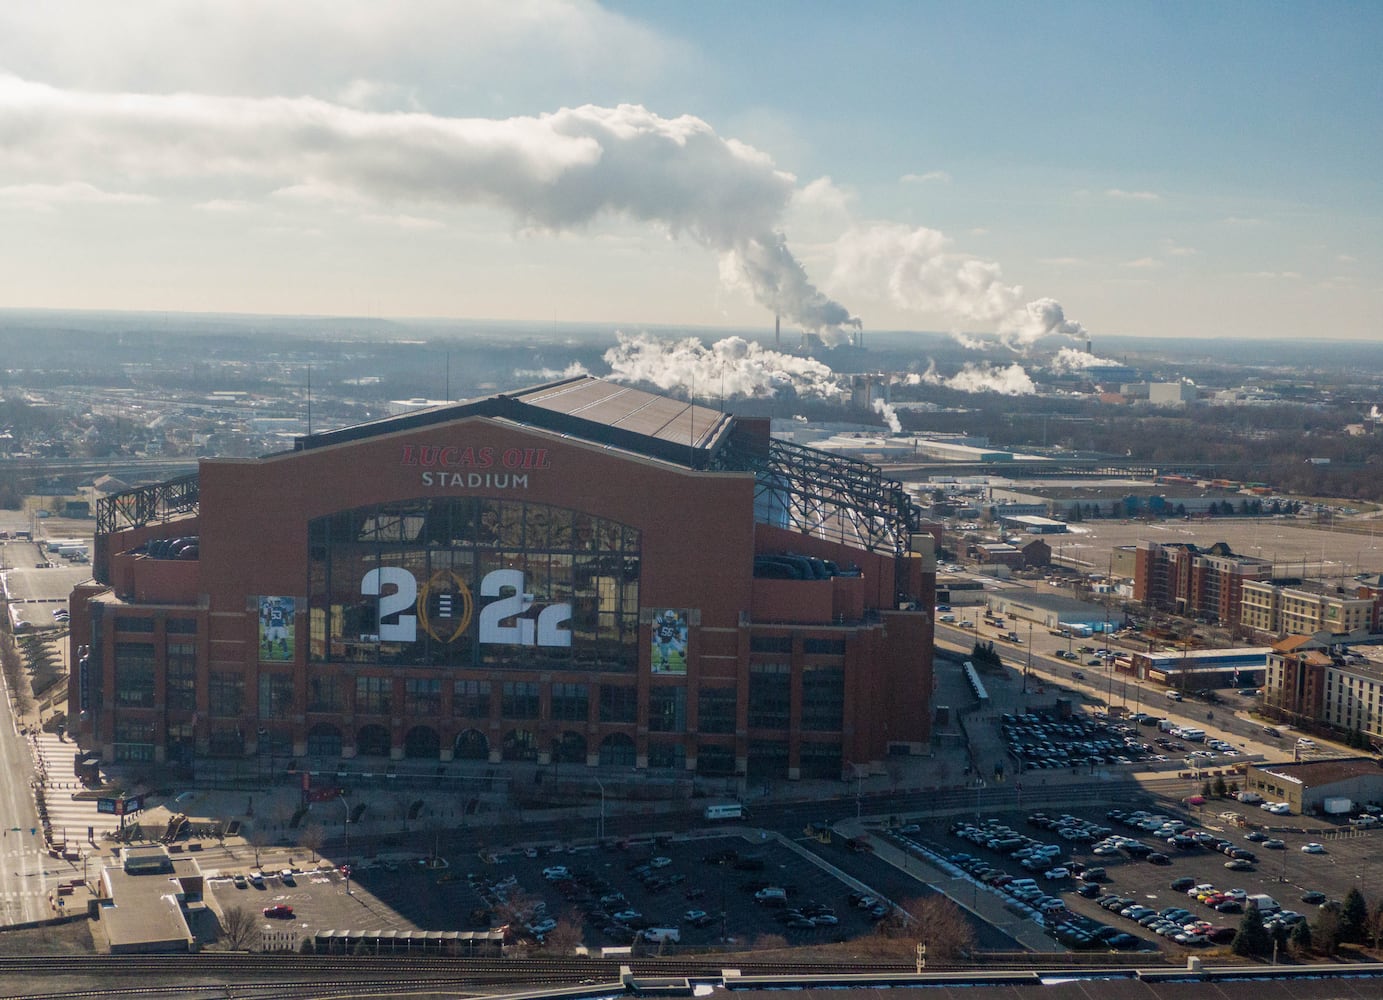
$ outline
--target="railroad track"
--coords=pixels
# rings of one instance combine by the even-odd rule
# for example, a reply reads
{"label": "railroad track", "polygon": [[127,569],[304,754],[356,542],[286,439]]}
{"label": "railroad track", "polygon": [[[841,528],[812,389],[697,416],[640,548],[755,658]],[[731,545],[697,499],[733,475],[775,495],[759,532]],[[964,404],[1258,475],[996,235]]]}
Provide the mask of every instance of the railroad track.
{"label": "railroad track", "polygon": [[[811,977],[898,980],[916,974],[915,962],[805,961],[744,961],[735,956],[696,956],[684,958],[468,958],[403,954],[362,956],[235,953],[200,953],[191,955],[36,957],[0,958],[0,996],[8,1000],[86,1000],[93,997],[138,1000],[211,1000],[232,995],[241,1000],[343,1000],[347,998],[437,993],[461,995],[549,989],[564,996],[604,996],[623,990],[619,983],[622,965],[637,977],[719,979],[727,966],[737,969],[742,976],[803,980]],[[930,962],[926,971],[929,976],[963,976],[981,970],[988,975],[1025,975],[1053,969],[1084,970],[1164,965],[1128,955],[1096,953],[1069,954],[995,953],[970,964]]]}

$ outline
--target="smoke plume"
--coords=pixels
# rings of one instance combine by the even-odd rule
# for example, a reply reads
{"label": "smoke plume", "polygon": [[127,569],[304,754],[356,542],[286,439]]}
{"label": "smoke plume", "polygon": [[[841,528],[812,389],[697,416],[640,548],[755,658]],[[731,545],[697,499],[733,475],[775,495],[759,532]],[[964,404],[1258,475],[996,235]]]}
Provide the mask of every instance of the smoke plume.
{"label": "smoke plume", "polygon": [[1024,368],[1016,362],[1004,367],[992,366],[986,363],[967,362],[956,375],[948,377],[940,376],[933,360],[925,373],[909,377],[909,382],[931,384],[969,393],[991,392],[1003,395],[1027,395],[1036,393],[1036,386]]}
{"label": "smoke plume", "polygon": [[618,333],[618,344],[604,353],[604,359],[611,367],[610,377],[618,381],[652,384],[663,390],[681,389],[701,398],[769,398],[788,388],[803,397],[837,398],[843,395],[842,386],[830,368],[817,361],[772,351],[739,337],[725,338],[708,347],[693,337],[677,341],[658,339],[647,335]]}
{"label": "smoke plume", "polygon": [[[885,297],[900,308],[954,318],[994,330],[1001,344],[1024,354],[1041,337],[1053,335],[1082,339],[1087,333],[1079,323],[1067,318],[1061,305],[1051,297],[1025,301],[1022,287],[1004,283],[999,264],[955,251],[946,235],[932,229],[885,223],[850,228],[836,243],[836,263],[831,284],[862,294]],[[967,347],[988,347],[989,343],[957,332],[956,337]]]}
{"label": "smoke plume", "polygon": [[135,196],[172,190],[201,199],[287,196],[317,200],[366,212],[377,206],[449,206],[481,204],[504,208],[523,228],[577,232],[611,216],[659,226],[675,237],[685,235],[722,256],[722,272],[748,288],[761,305],[808,330],[829,335],[856,322],[846,309],[814,288],[777,229],[795,190],[795,179],[756,149],[717,134],[705,121],[689,115],[665,119],[638,105],[568,107],[548,114],[496,120],[451,118],[424,113],[379,113],[311,98],[261,98],[92,92],[62,89],[0,74],[0,172],[14,183],[116,183]]}
{"label": "smoke plume", "polygon": [[872,405],[875,412],[879,413],[890,430],[894,434],[901,434],[903,429],[895,408],[884,399],[875,399]]}
{"label": "smoke plume", "polygon": [[1070,373],[1084,370],[1091,367],[1115,364],[1088,352],[1074,348],[1063,347],[1057,353],[1050,364],[1050,368],[1057,373]]}

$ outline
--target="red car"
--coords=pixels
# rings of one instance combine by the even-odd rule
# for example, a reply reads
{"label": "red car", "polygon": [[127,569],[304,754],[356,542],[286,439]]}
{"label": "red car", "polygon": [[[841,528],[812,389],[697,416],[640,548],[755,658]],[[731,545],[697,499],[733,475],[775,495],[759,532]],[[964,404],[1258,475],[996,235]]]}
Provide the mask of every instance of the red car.
{"label": "red car", "polygon": [[276,904],[272,906],[264,908],[262,912],[265,917],[283,919],[292,919],[294,915],[293,907],[286,904]]}

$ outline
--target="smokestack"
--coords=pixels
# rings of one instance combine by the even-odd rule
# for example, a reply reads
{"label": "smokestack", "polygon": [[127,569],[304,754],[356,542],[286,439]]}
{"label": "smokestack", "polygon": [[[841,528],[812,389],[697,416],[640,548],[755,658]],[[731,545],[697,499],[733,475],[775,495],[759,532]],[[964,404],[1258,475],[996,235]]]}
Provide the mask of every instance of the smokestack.
{"label": "smokestack", "polygon": [[775,349],[781,349],[781,319],[780,315],[775,315]]}
{"label": "smokestack", "polygon": [[1086,347],[1086,354],[1093,354],[1092,345],[1091,339],[1087,338]]}

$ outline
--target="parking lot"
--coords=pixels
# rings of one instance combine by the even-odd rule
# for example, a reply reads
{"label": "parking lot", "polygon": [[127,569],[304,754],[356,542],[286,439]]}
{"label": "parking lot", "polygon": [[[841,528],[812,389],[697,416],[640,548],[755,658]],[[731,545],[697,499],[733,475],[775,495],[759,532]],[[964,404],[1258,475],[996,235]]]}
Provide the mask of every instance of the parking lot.
{"label": "parking lot", "polygon": [[[625,946],[657,951],[675,945],[690,948],[751,943],[767,935],[779,935],[793,945],[843,940],[869,933],[889,909],[882,902],[842,884],[809,859],[771,839],[750,841],[740,836],[718,836],[556,849],[533,848],[429,863],[423,858],[380,858],[353,870],[348,897],[343,873],[334,869],[296,873],[289,884],[279,875],[266,873],[261,886],[239,886],[229,876],[210,881],[222,909],[236,904],[255,912],[265,927],[296,927],[302,935],[329,929],[483,930],[508,925],[510,940],[542,945],[556,934],[564,948],[580,943],[591,949]],[[272,907],[291,907],[276,917],[262,912]]]}
{"label": "parking lot", "polygon": [[1314,920],[1319,906],[1336,906],[1353,887],[1361,890],[1371,907],[1383,897],[1383,877],[1371,876],[1383,854],[1379,832],[1347,824],[1277,816],[1231,799],[1207,801],[1199,806],[1151,797],[1116,809],[1012,813],[975,819],[921,822],[919,832],[894,838],[944,869],[973,883],[973,892],[994,893],[1009,911],[1023,912],[1060,942],[1072,948],[1158,949],[1183,953],[1230,942],[1252,897],[1270,897],[1281,909],[1268,923]]}

